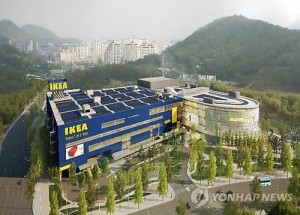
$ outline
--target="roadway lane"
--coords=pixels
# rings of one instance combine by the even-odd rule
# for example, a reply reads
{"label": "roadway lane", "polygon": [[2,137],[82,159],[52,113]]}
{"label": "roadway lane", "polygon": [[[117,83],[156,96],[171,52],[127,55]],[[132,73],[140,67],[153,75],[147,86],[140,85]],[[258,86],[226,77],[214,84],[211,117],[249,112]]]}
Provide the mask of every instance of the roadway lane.
{"label": "roadway lane", "polygon": [[29,167],[30,147],[27,141],[27,136],[25,124],[25,117],[23,113],[12,126],[13,126],[8,132],[0,148],[0,177],[16,177],[23,178],[27,172]]}

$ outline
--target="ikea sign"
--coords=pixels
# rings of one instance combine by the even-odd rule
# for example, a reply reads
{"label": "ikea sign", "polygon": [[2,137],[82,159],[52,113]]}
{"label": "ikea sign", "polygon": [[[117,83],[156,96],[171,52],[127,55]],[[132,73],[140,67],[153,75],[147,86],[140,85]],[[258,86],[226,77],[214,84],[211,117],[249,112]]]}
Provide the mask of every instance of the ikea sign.
{"label": "ikea sign", "polygon": [[73,140],[79,138],[85,137],[88,136],[88,127],[87,123],[81,123],[83,124],[78,124],[73,126],[65,127],[64,132],[66,140],[67,141]]}
{"label": "ikea sign", "polygon": [[65,79],[61,79],[63,80],[53,80],[48,82],[49,86],[49,91],[57,91],[64,90],[68,89],[67,82],[67,80]]}

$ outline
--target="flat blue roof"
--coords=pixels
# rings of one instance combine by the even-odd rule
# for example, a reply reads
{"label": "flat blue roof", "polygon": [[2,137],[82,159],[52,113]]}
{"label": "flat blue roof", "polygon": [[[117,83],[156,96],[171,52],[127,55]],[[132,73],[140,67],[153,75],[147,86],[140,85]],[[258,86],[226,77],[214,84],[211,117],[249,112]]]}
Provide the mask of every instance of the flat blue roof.
{"label": "flat blue roof", "polygon": [[[159,103],[163,103],[167,101],[178,99],[177,97],[172,98],[168,98],[158,99],[155,92],[149,89],[145,88],[133,89],[133,87],[120,87],[116,88],[97,90],[93,90],[92,95],[87,95],[85,91],[81,90],[67,90],[64,92],[65,96],[65,100],[53,100],[51,94],[47,94],[48,98],[51,102],[52,110],[56,105],[57,111],[53,114],[60,115],[64,123],[67,123],[77,121],[80,119],[89,118],[86,116],[81,116],[80,113],[84,104],[89,104],[95,112],[90,114],[91,117],[96,117],[128,110],[138,108],[145,106]],[[100,97],[100,103],[94,103],[94,97]]]}

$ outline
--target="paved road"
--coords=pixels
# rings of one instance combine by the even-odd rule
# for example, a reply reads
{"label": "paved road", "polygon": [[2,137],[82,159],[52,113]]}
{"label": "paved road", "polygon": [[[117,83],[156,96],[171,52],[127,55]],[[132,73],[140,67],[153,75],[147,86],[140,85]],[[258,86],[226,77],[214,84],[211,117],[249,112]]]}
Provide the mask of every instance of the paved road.
{"label": "paved road", "polygon": [[25,127],[25,118],[23,114],[16,122],[7,134],[0,148],[0,177],[21,177],[21,178],[25,176],[29,168],[29,164],[28,160],[30,156],[30,147],[27,141],[27,135]]}

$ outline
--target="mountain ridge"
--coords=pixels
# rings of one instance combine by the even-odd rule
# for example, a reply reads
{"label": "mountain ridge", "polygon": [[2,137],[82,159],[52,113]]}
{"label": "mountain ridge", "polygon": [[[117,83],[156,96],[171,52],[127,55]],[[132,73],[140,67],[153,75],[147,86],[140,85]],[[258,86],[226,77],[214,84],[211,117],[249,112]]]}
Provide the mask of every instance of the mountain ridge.
{"label": "mountain ridge", "polygon": [[[168,66],[178,68],[183,71],[191,73],[217,75],[218,79],[237,81],[244,84],[248,84],[255,79],[261,68],[268,67],[268,68],[287,67],[292,68],[289,70],[282,70],[291,72],[291,77],[299,76],[299,80],[291,80],[291,83],[297,87],[297,91],[300,91],[300,30],[291,30],[259,20],[249,19],[243,16],[235,16],[224,17],[216,20],[199,29],[182,41],[177,43],[166,50],[169,64]],[[270,68],[267,72],[270,73]],[[276,69],[275,72],[280,72]]]}
{"label": "mountain ridge", "polygon": [[29,24],[19,27],[16,24],[9,20],[4,19],[0,21],[0,37],[3,37],[9,39],[21,39],[26,41],[33,40],[43,43],[47,43],[50,42],[56,44],[79,42],[80,41],[79,39],[71,38],[63,38],[58,36],[50,30],[43,27],[30,24]]}

